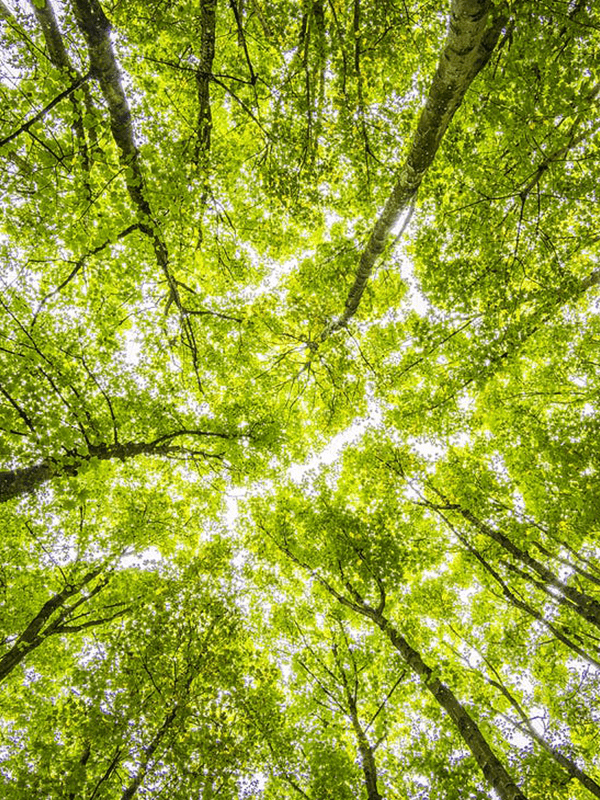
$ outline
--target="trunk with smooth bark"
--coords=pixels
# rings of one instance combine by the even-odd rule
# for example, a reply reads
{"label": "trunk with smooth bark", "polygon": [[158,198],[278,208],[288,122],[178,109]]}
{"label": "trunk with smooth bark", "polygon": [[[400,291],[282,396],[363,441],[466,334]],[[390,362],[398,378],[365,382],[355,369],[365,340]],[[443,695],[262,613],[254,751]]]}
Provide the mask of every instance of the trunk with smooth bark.
{"label": "trunk with smooth bark", "polygon": [[427,665],[419,653],[400,633],[383,614],[385,595],[382,584],[378,583],[382,599],[378,608],[371,607],[347,581],[346,587],[352,596],[352,600],[334,588],[330,583],[293,555],[289,549],[283,548],[286,553],[298,564],[311,572],[316,581],[343,605],[375,623],[382,631],[410,669],[416,674],[422,685],[434,698],[439,705],[445,710],[473,755],[483,774],[501,800],[527,800],[500,760],[495,754],[478,726],[465,707],[446,684],[437,678],[432,668]]}
{"label": "trunk with smooth bark", "polygon": [[420,116],[407,158],[399,173],[392,191],[361,255],[353,284],[348,293],[343,314],[326,328],[322,335],[322,339],[346,325],[355,314],[378,258],[383,252],[392,230],[403,213],[409,209],[427,171],[433,162],[444,135],[473,80],[489,60],[507,20],[502,14],[493,18],[495,8],[489,0],[452,0],[447,38],[443,48],[425,105]]}
{"label": "trunk with smooth bark", "polygon": [[376,577],[380,598],[380,602],[377,608],[369,605],[350,583],[341,576],[350,597],[342,593],[292,552],[287,545],[278,545],[290,559],[309,572],[318,583],[344,606],[370,620],[377,625],[400,655],[408,667],[415,673],[422,685],[434,698],[439,705],[445,710],[473,755],[483,774],[501,800],[527,800],[500,760],[495,754],[478,726],[464,706],[448,686],[436,676],[433,669],[427,665],[419,653],[400,633],[384,615],[383,611],[386,603],[386,594],[382,581]]}
{"label": "trunk with smooth bark", "polygon": [[147,198],[138,148],[135,141],[130,107],[122,85],[121,73],[116,60],[110,36],[111,26],[98,0],[74,0],[73,6],[77,23],[87,42],[89,53],[91,73],[98,81],[109,112],[112,136],[120,152],[120,160],[126,169],[125,176],[128,193],[140,216],[140,228],[151,240],[157,261],[167,281],[174,302],[180,307],[178,286],[170,272],[168,250]]}
{"label": "trunk with smooth bark", "polygon": [[514,782],[502,763],[492,750],[477,724],[449,687],[436,677],[433,670],[424,661],[420,655],[382,614],[369,615],[383,632],[411,669],[420,679],[422,684],[449,716],[473,755],[487,780],[502,800],[527,800],[525,796]]}
{"label": "trunk with smooth bark", "polygon": [[[541,562],[519,547],[506,535],[481,520],[469,510],[457,504],[454,509],[459,513],[481,533],[499,544],[517,560],[524,564],[536,573],[547,586],[555,588],[570,601],[570,607],[578,614],[596,627],[600,629],[600,603],[590,596],[567,584]],[[522,577],[529,577],[521,572]]]}

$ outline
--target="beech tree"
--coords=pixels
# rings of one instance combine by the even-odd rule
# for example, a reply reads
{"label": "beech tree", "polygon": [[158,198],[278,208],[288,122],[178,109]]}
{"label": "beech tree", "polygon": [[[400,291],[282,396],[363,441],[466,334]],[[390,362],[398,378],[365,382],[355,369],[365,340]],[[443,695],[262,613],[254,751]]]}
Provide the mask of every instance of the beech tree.
{"label": "beech tree", "polygon": [[1,0],[0,393],[0,792],[8,800],[24,798],[302,798],[572,800],[600,795],[598,720],[600,654],[598,213],[600,15],[595,3],[578,0],[300,0],[126,0]]}

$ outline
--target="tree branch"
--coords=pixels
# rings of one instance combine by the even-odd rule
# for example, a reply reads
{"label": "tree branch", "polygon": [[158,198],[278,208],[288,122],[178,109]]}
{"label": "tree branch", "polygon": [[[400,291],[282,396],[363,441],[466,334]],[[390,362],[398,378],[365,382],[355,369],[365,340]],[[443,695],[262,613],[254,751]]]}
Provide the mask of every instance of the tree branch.
{"label": "tree branch", "polygon": [[[77,475],[82,467],[94,458],[101,460],[117,460],[124,461],[142,455],[151,455],[178,457],[197,457],[222,460],[225,454],[178,446],[163,445],[160,439],[153,442],[132,442],[108,444],[103,443],[98,445],[88,444],[88,452],[82,454],[75,450],[69,451],[64,455],[49,458],[37,464],[10,470],[0,471],[0,504],[20,496],[31,494],[47,481],[55,477]],[[220,436],[216,433],[207,435]],[[228,438],[224,435],[220,438]]]}
{"label": "tree branch", "polygon": [[[70,608],[64,608],[66,601],[71,597],[77,594],[94,579],[103,572],[104,567],[102,566],[88,572],[77,584],[67,584],[62,590],[51,597],[42,607],[19,636],[11,649],[0,658],[0,682],[6,679],[15,667],[24,660],[27,655],[42,644],[46,639],[57,632],[58,623],[65,619],[73,609],[90,598],[106,585],[106,581],[101,581],[95,588],[89,597],[82,597],[80,601]],[[54,613],[60,609],[64,609],[55,622],[48,625]]]}
{"label": "tree branch", "polygon": [[23,133],[28,131],[34,124],[44,118],[52,109],[73,92],[82,84],[90,78],[91,72],[85,75],[80,77],[66,89],[60,93],[41,110],[31,118],[21,125],[21,127],[0,141],[0,149]]}

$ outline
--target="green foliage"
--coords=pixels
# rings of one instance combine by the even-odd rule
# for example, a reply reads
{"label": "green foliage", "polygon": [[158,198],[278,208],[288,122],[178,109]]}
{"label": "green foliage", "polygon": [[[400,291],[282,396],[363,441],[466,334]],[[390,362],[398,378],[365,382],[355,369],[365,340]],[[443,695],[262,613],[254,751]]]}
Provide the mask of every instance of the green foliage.
{"label": "green foliage", "polygon": [[[497,1],[482,19],[479,2],[216,0],[98,4],[98,0],[0,2],[0,504],[0,795],[7,800],[149,798],[441,800],[488,797],[571,800],[600,795],[598,748],[600,585],[598,214],[600,8],[590,2]],[[499,40],[462,99],[417,192],[383,240],[356,313],[341,326],[361,257],[394,189],[407,177],[423,108],[437,103],[432,82],[448,35],[467,19],[488,32],[501,16]],[[498,761],[482,769],[481,741]]]}

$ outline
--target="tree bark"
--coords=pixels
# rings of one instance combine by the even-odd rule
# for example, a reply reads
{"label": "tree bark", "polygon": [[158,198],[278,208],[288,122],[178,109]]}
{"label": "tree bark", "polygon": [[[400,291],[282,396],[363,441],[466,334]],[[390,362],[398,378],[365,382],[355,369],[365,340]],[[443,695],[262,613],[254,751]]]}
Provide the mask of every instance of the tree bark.
{"label": "tree bark", "polygon": [[355,681],[354,692],[351,688],[342,662],[337,657],[337,650],[334,645],[333,651],[341,676],[348,710],[356,738],[361,760],[368,800],[382,800],[377,783],[377,769],[374,754],[376,747],[371,745],[359,717],[357,699],[357,690],[358,686]]}
{"label": "tree bark", "polygon": [[362,767],[365,780],[365,785],[367,792],[368,800],[383,800],[379,792],[377,781],[377,771],[374,753],[374,748],[370,744],[364,730],[361,726],[355,703],[350,706],[350,712],[352,723],[354,729],[361,758]]}
{"label": "tree bark", "polygon": [[90,445],[87,453],[81,454],[76,451],[71,451],[60,457],[50,458],[32,466],[0,471],[0,504],[17,497],[31,494],[52,478],[57,477],[76,476],[82,467],[92,459],[105,460],[117,459],[123,461],[142,455],[157,455],[168,456],[180,455],[201,456],[205,458],[222,458],[221,454],[202,451],[167,444],[178,435],[191,435],[224,438],[230,438],[227,434],[223,434],[201,431],[183,431],[162,437],[151,442],[133,442],[113,444]]}
{"label": "tree bark", "polygon": [[151,240],[157,262],[166,278],[172,298],[179,309],[181,305],[177,283],[170,272],[168,250],[147,198],[138,149],[135,141],[130,108],[122,84],[120,71],[116,61],[110,37],[111,26],[98,0],[74,0],[73,6],[77,23],[87,42],[90,60],[90,71],[99,82],[102,94],[108,106],[112,136],[120,152],[120,160],[126,168],[125,177],[128,193],[141,218],[140,228]]}
{"label": "tree bark", "polygon": [[309,565],[297,558],[288,547],[279,545],[283,552],[302,568],[309,571],[315,580],[344,606],[370,620],[380,628],[411,670],[416,674],[422,685],[447,713],[476,760],[485,777],[494,789],[501,800],[527,800],[491,748],[481,731],[464,706],[449,688],[436,677],[433,670],[426,664],[417,650],[413,648],[384,615],[385,595],[381,581],[377,581],[381,599],[378,608],[374,608],[365,601],[349,582],[344,583],[352,598],[345,596],[324,578],[311,569]]}
{"label": "tree bark", "polygon": [[525,796],[514,782],[487,742],[478,726],[463,705],[449,688],[435,676],[432,669],[426,665],[421,656],[391,624],[381,613],[371,617],[388,638],[407,664],[420,679],[422,684],[448,714],[475,758],[485,777],[494,788],[501,800],[526,800]]}
{"label": "tree bark", "polygon": [[206,159],[210,150],[212,123],[212,116],[210,104],[210,82],[215,51],[216,10],[218,0],[201,0],[200,9],[201,34],[200,41],[199,67],[196,73],[196,79],[198,98],[197,138],[195,159],[198,163],[201,152]]}
{"label": "tree bark", "polygon": [[[76,80],[81,77],[78,71],[73,67],[65,46],[52,5],[46,0],[42,3],[30,0],[31,7],[42,31],[51,63]],[[85,128],[82,118],[82,113],[76,98],[72,97],[73,108],[75,112],[74,127],[75,132],[80,141],[84,163],[84,170],[89,171],[90,166],[85,135]],[[93,111],[93,103],[88,84],[84,82],[83,87],[85,107],[88,113]],[[88,130],[92,147],[98,146],[94,130],[91,126]]]}
{"label": "tree bark", "polygon": [[77,475],[82,466],[90,461],[94,457],[104,461],[116,458],[124,460],[143,453],[148,454],[155,452],[155,448],[151,445],[144,443],[127,443],[125,444],[92,446],[87,454],[72,453],[63,458],[47,459],[37,464],[12,470],[0,471],[0,503],[6,502],[16,497],[31,494],[53,477],[72,476]]}
{"label": "tree bark", "polygon": [[60,69],[67,71],[75,75],[75,71],[72,67],[61,35],[53,8],[47,0],[42,3],[30,1],[30,6],[42,30],[48,53],[49,58],[52,64]]}
{"label": "tree bark", "polygon": [[348,293],[343,314],[326,328],[322,335],[322,339],[346,325],[356,312],[377,260],[382,253],[392,229],[404,211],[408,209],[416,194],[427,171],[431,165],[446,131],[473,80],[489,60],[498,40],[501,31],[507,20],[503,15],[498,15],[488,27],[488,20],[494,10],[491,0],[452,0],[447,38],[443,48],[425,105],[421,113],[406,161],[400,171],[394,187],[361,255],[353,284]]}
{"label": "tree bark", "polygon": [[0,472],[0,503],[7,502],[15,497],[30,494],[56,474],[51,464],[45,461],[38,464],[27,467],[3,471]]}
{"label": "tree bark", "polygon": [[[100,567],[87,573],[76,585],[67,585],[62,591],[57,593],[45,603],[23,632],[9,651],[0,658],[0,682],[6,679],[15,667],[24,660],[27,655],[42,644],[55,630],[68,614],[60,616],[54,623],[48,624],[56,611],[64,608],[67,600],[78,593],[104,570]],[[95,595],[102,588],[103,584],[99,583],[96,588]]]}
{"label": "tree bark", "polygon": [[160,225],[153,212],[147,195],[140,157],[133,131],[131,111],[122,84],[120,71],[117,64],[110,37],[111,26],[98,0],[73,0],[75,14],[78,25],[88,44],[91,72],[99,81],[101,90],[109,110],[112,136],[120,151],[120,160],[125,168],[125,177],[128,193],[140,217],[140,230],[150,239],[158,266],[164,276],[169,290],[166,311],[174,304],[178,312],[184,343],[190,354],[194,373],[200,390],[202,392],[198,352],[194,330],[189,311],[182,302],[179,289],[181,285],[172,273],[169,260],[169,251]]}
{"label": "tree bark", "polygon": [[[557,589],[570,601],[569,605],[576,613],[596,627],[600,629],[600,603],[593,598],[560,580],[558,576],[526,551],[521,549],[504,534],[481,520],[470,511],[455,503],[453,510],[459,513],[479,531],[500,545],[516,559],[537,573],[546,585]],[[521,572],[522,577],[528,577]]]}

